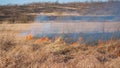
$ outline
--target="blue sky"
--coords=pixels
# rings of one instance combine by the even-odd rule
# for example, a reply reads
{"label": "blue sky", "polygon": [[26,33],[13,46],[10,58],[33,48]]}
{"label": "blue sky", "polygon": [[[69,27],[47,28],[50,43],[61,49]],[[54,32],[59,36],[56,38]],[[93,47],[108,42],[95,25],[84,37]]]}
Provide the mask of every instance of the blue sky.
{"label": "blue sky", "polygon": [[[0,5],[13,4],[25,4],[35,2],[56,2],[57,0],[0,0]],[[76,1],[80,2],[91,1],[91,0],[58,0],[58,1],[62,3],[65,2],[72,2]],[[94,1],[107,1],[105,0],[93,0]]]}

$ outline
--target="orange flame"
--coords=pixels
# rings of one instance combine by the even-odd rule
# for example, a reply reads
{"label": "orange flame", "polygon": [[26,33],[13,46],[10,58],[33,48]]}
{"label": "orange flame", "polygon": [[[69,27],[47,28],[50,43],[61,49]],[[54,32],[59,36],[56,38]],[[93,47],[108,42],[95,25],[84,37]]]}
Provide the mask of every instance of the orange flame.
{"label": "orange flame", "polygon": [[83,38],[81,37],[79,37],[77,41],[78,42],[84,41],[83,40]]}
{"label": "orange flame", "polygon": [[36,44],[45,43],[50,41],[48,37],[43,37],[45,38],[40,38],[36,40],[35,41],[34,43]]}
{"label": "orange flame", "polygon": [[26,40],[31,40],[33,38],[31,34],[30,34],[26,36],[25,39]]}
{"label": "orange flame", "polygon": [[82,36],[81,38],[80,36],[77,41],[71,44],[71,46],[76,46],[74,47],[79,46],[79,42],[80,44],[83,40]]}

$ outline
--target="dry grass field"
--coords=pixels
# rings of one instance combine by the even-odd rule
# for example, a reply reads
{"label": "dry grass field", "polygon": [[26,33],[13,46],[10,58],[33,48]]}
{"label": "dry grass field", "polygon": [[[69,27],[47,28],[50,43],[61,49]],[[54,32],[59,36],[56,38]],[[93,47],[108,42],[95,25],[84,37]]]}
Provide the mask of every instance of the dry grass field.
{"label": "dry grass field", "polygon": [[[0,68],[120,68],[120,36],[118,32],[120,31],[120,1],[110,1],[106,2],[79,2],[63,3],[63,4],[58,2],[52,3],[48,2],[42,3],[33,3],[21,5],[8,5],[0,5]],[[78,40],[76,41],[71,43],[67,43],[62,36],[55,37],[51,38],[45,36],[41,38],[37,36],[41,33],[42,35],[55,33],[67,33],[79,33],[79,32],[83,33],[90,32],[97,33],[101,32],[105,35],[105,33],[110,33],[115,32],[114,36],[115,35],[119,35],[119,37],[115,39],[115,38],[110,39],[106,41],[102,40],[100,40],[96,41],[96,37],[94,37],[95,39],[96,43],[95,41],[94,44],[83,43],[83,37],[74,36],[78,38]],[[69,21],[61,22],[59,21],[65,17],[63,16],[68,16],[68,18],[66,17]],[[43,22],[44,16],[49,16],[53,16],[53,18],[51,17],[47,19],[47,17],[45,17],[45,23]],[[84,18],[79,20],[76,18],[80,16]],[[97,20],[92,21],[93,18],[88,18],[89,16],[93,17]],[[81,21],[85,18],[85,22]],[[52,19],[56,19],[55,21],[52,21]],[[93,36],[97,36],[97,35],[93,34],[92,33]],[[90,35],[90,42],[92,36]],[[67,41],[71,40],[72,39],[67,39]],[[41,20],[39,17],[41,14]],[[75,22],[71,20],[71,19],[75,20]],[[26,33],[23,36],[22,33]],[[70,19],[68,19],[69,17],[71,15]],[[61,19],[59,19],[60,17],[61,15]],[[100,22],[96,22],[100,20]]]}
{"label": "dry grass field", "polygon": [[0,68],[120,68],[120,40],[116,40],[100,41],[93,46],[92,45],[84,44],[86,43],[80,44],[80,43],[82,39],[77,41],[78,42],[72,43],[70,44],[65,42],[61,37],[59,37],[54,40],[48,39],[47,37],[43,38],[35,39],[30,36],[19,38],[21,37],[16,37],[16,33],[17,34],[24,30],[27,30],[27,27],[29,27],[33,24],[12,24],[0,24]]}

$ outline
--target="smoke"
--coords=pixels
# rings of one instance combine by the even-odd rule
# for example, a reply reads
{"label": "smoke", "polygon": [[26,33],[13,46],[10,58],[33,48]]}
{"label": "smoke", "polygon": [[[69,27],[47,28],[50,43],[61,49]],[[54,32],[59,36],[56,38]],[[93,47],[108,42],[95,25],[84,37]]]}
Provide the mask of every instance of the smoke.
{"label": "smoke", "polygon": [[83,39],[91,41],[92,40],[98,40],[102,38],[103,39],[108,39],[114,36],[111,36],[115,33],[119,34],[117,36],[120,37],[119,35],[120,35],[120,30],[117,29],[120,28],[119,25],[120,27],[120,23],[118,22],[88,22],[72,21],[49,21],[49,20],[42,22],[44,21],[39,21],[38,22],[39,18],[36,18],[35,20],[36,24],[35,22],[34,25],[28,30],[30,31],[27,31],[23,32],[23,36],[24,34],[25,36],[29,34],[30,34],[34,37],[44,37],[46,36],[50,38],[57,36],[61,36],[67,40],[71,38],[74,40],[76,40],[80,37],[83,37]]}

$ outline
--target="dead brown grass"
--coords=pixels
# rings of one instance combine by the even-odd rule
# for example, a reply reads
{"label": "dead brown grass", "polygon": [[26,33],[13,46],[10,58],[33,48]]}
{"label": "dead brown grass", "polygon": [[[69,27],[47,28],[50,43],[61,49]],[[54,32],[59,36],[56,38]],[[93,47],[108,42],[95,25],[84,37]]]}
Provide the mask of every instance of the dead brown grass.
{"label": "dead brown grass", "polygon": [[14,32],[10,32],[6,33],[7,32],[1,32],[0,37],[0,68],[120,68],[120,40],[116,40],[102,41],[98,42],[97,44],[93,46],[91,45],[81,44],[78,42],[77,42],[73,44],[69,44],[64,42],[64,40],[60,37],[53,41],[44,42],[38,41],[41,44],[35,44],[35,39],[32,39],[27,41],[23,38],[19,38],[15,36]]}

